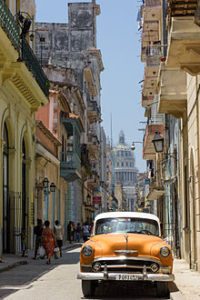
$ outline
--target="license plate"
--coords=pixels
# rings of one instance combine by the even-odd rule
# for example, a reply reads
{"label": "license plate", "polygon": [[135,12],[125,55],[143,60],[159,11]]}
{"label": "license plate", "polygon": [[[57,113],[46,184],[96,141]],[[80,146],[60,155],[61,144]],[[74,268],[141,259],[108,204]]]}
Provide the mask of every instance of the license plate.
{"label": "license plate", "polygon": [[123,281],[130,280],[138,280],[138,279],[135,275],[129,274],[117,274],[116,279],[119,280],[125,280]]}

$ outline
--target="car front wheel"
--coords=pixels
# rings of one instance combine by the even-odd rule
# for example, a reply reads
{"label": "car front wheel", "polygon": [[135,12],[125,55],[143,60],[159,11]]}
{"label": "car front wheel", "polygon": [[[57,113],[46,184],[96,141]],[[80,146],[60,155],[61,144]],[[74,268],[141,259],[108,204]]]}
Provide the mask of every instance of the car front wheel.
{"label": "car front wheel", "polygon": [[82,280],[82,290],[84,297],[90,297],[94,296],[94,294],[96,286],[96,281],[92,280]]}

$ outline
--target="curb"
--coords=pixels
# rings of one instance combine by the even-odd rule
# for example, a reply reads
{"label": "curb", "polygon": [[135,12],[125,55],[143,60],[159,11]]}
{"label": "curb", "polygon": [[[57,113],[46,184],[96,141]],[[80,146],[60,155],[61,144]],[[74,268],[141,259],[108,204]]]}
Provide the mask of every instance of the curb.
{"label": "curb", "polygon": [[28,262],[27,260],[20,260],[22,261],[13,262],[15,263],[6,264],[6,265],[1,267],[0,265],[0,273],[6,271],[7,271],[20,265],[24,265],[29,263]]}
{"label": "curb", "polygon": [[[28,260],[21,260],[11,263],[5,263],[5,264],[3,267],[2,264],[4,264],[4,262],[1,262],[0,265],[0,273],[6,271],[7,271],[20,265],[30,264]],[[77,248],[82,246],[81,242],[80,244],[76,243],[78,244],[74,244],[63,246],[62,249],[64,250],[68,250]]]}
{"label": "curb", "polygon": [[185,300],[186,299],[183,294],[179,291],[177,292],[171,292],[170,295],[170,299],[173,300]]}
{"label": "curb", "polygon": [[65,250],[77,248],[82,246],[82,244],[81,243],[77,243],[75,244],[67,245],[62,247],[62,250]]}

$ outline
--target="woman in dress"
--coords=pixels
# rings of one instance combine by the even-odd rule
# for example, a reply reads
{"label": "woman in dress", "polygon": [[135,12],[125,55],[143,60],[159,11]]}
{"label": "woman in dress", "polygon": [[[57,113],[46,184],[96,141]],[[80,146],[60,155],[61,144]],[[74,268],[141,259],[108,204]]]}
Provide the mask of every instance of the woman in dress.
{"label": "woman in dress", "polygon": [[47,219],[44,224],[45,226],[45,227],[42,232],[42,243],[46,251],[47,257],[47,264],[50,264],[51,262],[51,256],[53,255],[55,246],[55,237],[52,229],[49,227],[50,223]]}

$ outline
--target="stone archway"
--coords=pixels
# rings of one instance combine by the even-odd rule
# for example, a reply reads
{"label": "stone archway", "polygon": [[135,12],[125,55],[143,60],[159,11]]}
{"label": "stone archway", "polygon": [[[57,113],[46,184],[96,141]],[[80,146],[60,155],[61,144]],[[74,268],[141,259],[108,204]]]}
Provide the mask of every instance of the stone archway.
{"label": "stone archway", "polygon": [[191,225],[190,223],[191,229],[191,252],[192,268],[196,268],[197,254],[197,248],[196,229],[196,200],[195,181],[195,177],[194,162],[194,158],[193,149],[191,149],[190,156],[190,200],[191,218]]}

